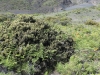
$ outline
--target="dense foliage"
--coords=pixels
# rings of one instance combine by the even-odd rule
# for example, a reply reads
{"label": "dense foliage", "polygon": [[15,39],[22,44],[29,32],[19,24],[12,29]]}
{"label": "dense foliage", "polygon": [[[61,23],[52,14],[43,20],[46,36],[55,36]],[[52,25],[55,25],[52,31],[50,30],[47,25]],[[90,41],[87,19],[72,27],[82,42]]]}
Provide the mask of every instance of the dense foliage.
{"label": "dense foliage", "polygon": [[[38,14],[30,15],[18,14],[17,16],[13,14],[8,14],[0,15],[0,75],[33,75],[31,74],[38,75],[51,75],[49,74],[50,72],[54,75],[58,75],[56,74],[63,75],[86,75],[91,74],[95,75],[96,74],[100,75],[100,38],[99,40],[100,34],[100,11],[98,10],[100,6],[97,7],[85,8],[68,11],[55,13],[49,14],[43,15],[45,14]],[[72,37],[75,41],[75,49],[73,52],[73,43]],[[16,72],[20,72],[20,74],[15,74]],[[67,37],[71,36],[72,38]],[[14,71],[9,71],[9,70],[13,70]],[[74,56],[73,54],[74,51]]]}
{"label": "dense foliage", "polygon": [[31,75],[35,74],[42,75],[45,71],[50,70],[54,70],[57,63],[60,62],[67,62],[74,51],[74,47],[73,46],[74,42],[72,38],[68,38],[68,36],[63,33],[63,32],[55,30],[55,28],[47,23],[46,23],[41,20],[34,19],[32,16],[20,16],[22,17],[15,16],[13,20],[11,21],[7,21],[3,22],[3,24],[0,33],[0,64],[1,64],[9,69],[7,70],[12,70],[16,72],[27,73],[31,74]]}
{"label": "dense foliage", "polygon": [[76,54],[71,57],[68,63],[64,64],[60,64],[62,63],[58,64],[57,69],[57,71],[61,73],[63,75],[67,75],[65,74],[70,75],[83,75],[94,74],[92,75],[99,74],[100,72],[100,68],[99,70],[100,63],[97,62],[100,60],[100,51],[85,50],[84,51],[80,51],[78,52],[77,50]]}
{"label": "dense foliage", "polygon": [[88,20],[84,23],[87,25],[94,25],[98,26],[100,24],[97,22],[92,20]]}

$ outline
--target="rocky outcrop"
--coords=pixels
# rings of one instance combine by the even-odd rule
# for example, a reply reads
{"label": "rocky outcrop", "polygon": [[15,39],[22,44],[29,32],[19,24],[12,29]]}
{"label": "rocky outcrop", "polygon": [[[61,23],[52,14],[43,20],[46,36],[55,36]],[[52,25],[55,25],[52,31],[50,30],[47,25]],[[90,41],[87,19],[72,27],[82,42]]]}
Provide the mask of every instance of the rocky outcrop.
{"label": "rocky outcrop", "polygon": [[7,73],[8,72],[7,68],[2,66],[1,64],[0,66],[0,72],[4,72]]}
{"label": "rocky outcrop", "polygon": [[72,3],[71,0],[63,0],[63,5],[70,5]]}

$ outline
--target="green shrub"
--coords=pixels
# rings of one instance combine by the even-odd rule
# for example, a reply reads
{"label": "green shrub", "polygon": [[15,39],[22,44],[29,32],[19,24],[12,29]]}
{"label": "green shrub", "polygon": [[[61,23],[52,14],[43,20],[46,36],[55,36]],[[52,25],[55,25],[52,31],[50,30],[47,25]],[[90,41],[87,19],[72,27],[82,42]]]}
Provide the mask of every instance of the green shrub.
{"label": "green shrub", "polygon": [[44,19],[45,21],[50,22],[54,24],[58,24],[61,25],[66,26],[70,24],[72,19],[67,17],[66,18],[66,14],[65,16],[59,15],[52,17],[48,17]]}
{"label": "green shrub", "polygon": [[13,14],[0,14],[0,22],[9,21],[10,21],[16,16]]}
{"label": "green shrub", "polygon": [[7,18],[7,17],[3,15],[0,15],[0,22],[2,22],[8,19]]}
{"label": "green shrub", "polygon": [[94,8],[96,8],[96,9],[100,11],[100,4]]}
{"label": "green shrub", "polygon": [[3,72],[1,72],[0,75],[14,75],[11,73],[7,73],[7,74]]}
{"label": "green shrub", "polygon": [[16,72],[27,73],[27,72],[31,74],[32,75],[34,73],[40,75],[41,75],[46,72],[44,71],[50,70],[54,70],[55,66],[57,63],[58,62],[67,62],[72,54],[74,53],[74,48],[73,46],[74,42],[72,38],[67,38],[67,36],[64,40],[63,36],[66,35],[60,31],[55,30],[52,25],[49,25],[40,20],[36,20],[31,17],[23,17],[19,19],[19,20],[11,22],[11,23],[9,26],[7,23],[3,25],[2,30],[2,32],[0,32],[0,53],[0,64],[1,64],[6,67],[10,70],[12,70]]}
{"label": "green shrub", "polygon": [[100,57],[100,52],[99,51],[85,50],[81,51],[83,50],[80,51],[78,49],[72,57],[71,55],[69,62],[65,64],[59,63],[57,64],[57,68],[56,68],[59,73],[61,73],[61,75],[84,75],[93,74],[93,75],[97,74],[98,75],[100,72],[99,70],[100,66],[99,68],[100,64],[100,61],[99,63]]}
{"label": "green shrub", "polygon": [[57,71],[60,73],[62,74],[60,75],[85,75],[92,74],[96,74],[96,70],[97,70],[93,65],[88,63],[89,62],[84,62],[84,60],[81,60],[75,56],[72,56],[70,59],[69,63],[63,64],[59,63],[57,67]]}
{"label": "green shrub", "polygon": [[84,23],[87,25],[94,25],[98,26],[100,24],[97,22],[92,20],[88,20]]}

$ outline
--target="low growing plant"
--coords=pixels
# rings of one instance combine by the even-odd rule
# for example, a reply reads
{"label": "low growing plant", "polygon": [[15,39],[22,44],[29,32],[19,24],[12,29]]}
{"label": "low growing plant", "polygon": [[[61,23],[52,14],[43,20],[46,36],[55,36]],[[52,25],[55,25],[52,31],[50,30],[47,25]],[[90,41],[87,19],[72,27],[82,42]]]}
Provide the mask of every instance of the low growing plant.
{"label": "low growing plant", "polygon": [[100,24],[97,22],[92,20],[88,20],[84,23],[87,25],[94,25],[98,26]]}

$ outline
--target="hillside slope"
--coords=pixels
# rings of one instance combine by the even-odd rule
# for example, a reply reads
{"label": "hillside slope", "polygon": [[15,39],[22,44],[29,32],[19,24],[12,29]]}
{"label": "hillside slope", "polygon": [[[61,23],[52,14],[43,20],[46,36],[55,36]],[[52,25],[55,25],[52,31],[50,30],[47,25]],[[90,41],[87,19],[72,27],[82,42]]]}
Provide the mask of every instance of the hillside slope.
{"label": "hillside slope", "polygon": [[0,11],[3,12],[10,12],[18,14],[19,13],[32,13],[30,14],[37,13],[45,13],[52,12],[64,9],[69,6],[72,6],[77,4],[86,3],[86,2],[89,3],[95,4],[95,5],[99,3],[100,1],[100,0],[0,0]]}
{"label": "hillside slope", "polygon": [[18,12],[24,12],[22,11],[30,13],[32,12],[33,13],[42,13],[49,12],[53,12],[56,7],[61,7],[68,6],[72,3],[71,2],[70,0],[59,0],[61,1],[57,0],[8,0],[10,1],[6,0],[0,0],[0,11],[12,11],[13,9],[13,13],[15,10],[16,14]]}
{"label": "hillside slope", "polygon": [[[99,40],[100,34],[100,5],[96,6],[95,6],[88,8],[81,8],[67,11],[54,13],[46,14],[35,15],[33,14],[4,14],[0,15],[0,53],[0,75],[67,75],[100,75],[100,38]],[[72,41],[71,38],[69,42],[73,41],[73,44],[66,42],[69,40],[65,41],[64,41],[67,37],[72,38],[74,39]],[[65,58],[67,53],[68,53],[68,58],[70,59]],[[69,58],[71,52],[72,53],[74,54],[70,57]],[[74,46],[74,53],[70,51],[73,51],[73,49]],[[40,74],[36,74],[40,72],[43,72]],[[56,59],[57,63],[54,63]],[[63,60],[66,62],[67,63],[62,62]],[[14,74],[17,72],[19,74]],[[71,45],[70,47],[67,45]],[[64,60],[61,59],[59,58],[63,58],[63,59]],[[52,69],[53,73],[50,69]],[[36,64],[33,63],[37,62],[36,63]],[[63,53],[61,52],[64,51]],[[38,60],[39,57],[39,62]],[[53,74],[48,74],[51,73]]]}

